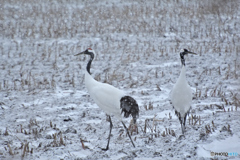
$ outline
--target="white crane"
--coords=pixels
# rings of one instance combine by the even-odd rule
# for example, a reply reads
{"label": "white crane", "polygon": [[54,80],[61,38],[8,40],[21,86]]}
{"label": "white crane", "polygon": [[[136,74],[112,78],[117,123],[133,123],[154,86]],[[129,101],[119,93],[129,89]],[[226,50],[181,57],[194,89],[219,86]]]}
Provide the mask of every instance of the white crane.
{"label": "white crane", "polygon": [[109,149],[109,145],[112,127],[113,127],[110,115],[113,115],[117,117],[122,123],[130,139],[133,146],[135,147],[128,130],[126,126],[122,120],[121,114],[124,113],[124,117],[126,118],[130,115],[132,115],[134,124],[135,124],[137,119],[139,116],[139,108],[137,103],[136,100],[131,97],[127,95],[122,91],[108,84],[99,82],[97,81],[91,76],[90,69],[92,61],[93,61],[95,52],[90,48],[89,48],[84,51],[75,55],[76,56],[80,55],[85,54],[90,56],[90,59],[87,65],[85,73],[85,84],[88,91],[91,97],[100,108],[105,111],[109,118],[110,124],[110,130],[108,138],[108,142],[106,148],[102,150],[107,150]]}
{"label": "white crane", "polygon": [[175,114],[178,116],[181,126],[182,130],[182,134],[184,134],[186,118],[188,114],[191,107],[192,97],[192,92],[190,87],[187,82],[186,77],[185,61],[184,56],[188,54],[197,54],[192,52],[191,52],[186,49],[182,49],[180,52],[181,63],[182,65],[181,72],[179,77],[175,85],[174,86],[170,96],[173,106],[175,110]]}

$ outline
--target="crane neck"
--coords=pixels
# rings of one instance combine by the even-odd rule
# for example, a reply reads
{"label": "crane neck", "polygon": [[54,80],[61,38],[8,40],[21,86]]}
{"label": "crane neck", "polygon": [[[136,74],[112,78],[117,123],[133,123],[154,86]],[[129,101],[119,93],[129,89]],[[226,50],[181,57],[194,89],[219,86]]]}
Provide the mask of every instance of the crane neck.
{"label": "crane neck", "polygon": [[180,77],[185,79],[186,78],[185,74],[186,76],[186,72],[185,65],[182,65],[180,76]]}
{"label": "crane neck", "polygon": [[86,68],[87,72],[91,75],[90,71],[91,65],[92,62],[94,58],[94,54],[91,52],[89,52],[90,58],[90,60],[89,60]]}
{"label": "crane neck", "polygon": [[177,83],[178,83],[181,85],[179,86],[183,86],[187,84],[186,75],[186,70],[185,66],[182,66],[179,78],[178,77]]}

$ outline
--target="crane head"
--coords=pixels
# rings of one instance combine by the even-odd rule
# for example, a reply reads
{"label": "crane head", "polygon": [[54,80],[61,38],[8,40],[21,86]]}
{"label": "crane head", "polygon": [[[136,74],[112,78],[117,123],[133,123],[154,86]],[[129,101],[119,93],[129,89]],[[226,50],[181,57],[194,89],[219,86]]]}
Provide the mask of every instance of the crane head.
{"label": "crane head", "polygon": [[196,53],[189,51],[186,49],[181,49],[180,51],[180,55],[181,53],[185,55],[188,54],[195,54],[196,56]]}
{"label": "crane head", "polygon": [[181,49],[180,54],[181,61],[182,65],[185,65],[185,61],[184,56],[189,54],[193,54],[196,55],[196,53],[189,51],[186,49]]}
{"label": "crane head", "polygon": [[76,56],[84,54],[92,56],[94,54],[94,50],[90,48],[87,48],[86,50],[75,55]]}

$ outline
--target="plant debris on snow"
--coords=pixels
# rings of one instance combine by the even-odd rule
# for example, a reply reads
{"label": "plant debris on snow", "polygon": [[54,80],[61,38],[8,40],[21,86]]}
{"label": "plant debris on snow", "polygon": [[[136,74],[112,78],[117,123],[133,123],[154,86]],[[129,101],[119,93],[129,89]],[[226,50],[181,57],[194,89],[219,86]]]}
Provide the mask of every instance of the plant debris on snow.
{"label": "plant debris on snow", "polygon": [[[0,159],[72,159],[76,160],[85,159],[187,159],[240,159],[240,127],[239,123],[240,111],[240,12],[240,3],[236,0],[227,1],[223,0],[217,1],[208,0],[204,1],[191,0],[136,1],[116,0],[112,1],[80,0],[43,1],[33,0],[8,0],[0,3],[1,10],[0,15],[0,74]],[[109,123],[105,113],[99,108],[90,97],[85,87],[84,80],[85,68],[88,60],[87,56],[75,57],[74,55],[89,47],[93,48],[96,53],[92,66],[92,76],[98,81],[110,84],[123,90],[136,99],[139,105],[140,114],[135,127],[131,122],[131,118],[123,119],[129,129],[136,148],[133,148],[124,129],[119,121],[113,117],[113,127],[109,150],[105,152],[100,149],[106,146],[109,127]],[[174,112],[169,96],[171,90],[180,74],[181,64],[179,53],[182,48],[187,48],[198,55],[186,57],[186,77],[193,92],[192,108],[186,122],[186,130],[185,135],[181,135],[181,126]]]}

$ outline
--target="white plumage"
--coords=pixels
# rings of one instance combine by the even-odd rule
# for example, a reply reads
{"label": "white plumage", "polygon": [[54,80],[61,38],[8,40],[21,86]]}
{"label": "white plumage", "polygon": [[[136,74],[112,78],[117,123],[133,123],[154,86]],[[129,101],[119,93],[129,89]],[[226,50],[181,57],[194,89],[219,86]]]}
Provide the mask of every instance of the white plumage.
{"label": "white plumage", "polygon": [[182,66],[181,72],[179,77],[176,83],[173,88],[171,97],[172,103],[176,111],[180,113],[181,117],[184,117],[185,113],[187,113],[191,106],[192,98],[192,92],[190,87],[187,82],[186,77],[186,70],[185,66]]}
{"label": "white plumage", "polygon": [[136,121],[139,115],[139,108],[137,102],[131,97],[127,95],[122,91],[108,84],[99,82],[94,79],[91,75],[90,71],[91,63],[94,58],[94,56],[95,52],[90,48],[89,48],[75,56],[85,54],[90,56],[90,59],[87,65],[85,73],[85,84],[88,91],[91,97],[100,108],[104,110],[107,115],[108,113],[110,124],[110,131],[109,133],[107,146],[104,150],[108,150],[109,146],[110,139],[112,127],[112,123],[110,115],[113,115],[117,117],[122,123],[131,141],[133,146],[135,147],[127,128],[122,120],[121,113],[124,113],[124,117],[129,117],[131,114],[133,118],[133,122],[136,123]]}
{"label": "white plumage", "polygon": [[113,115],[117,117],[121,122],[121,116],[120,103],[120,99],[125,96],[124,92],[108,84],[99,82],[94,79],[86,70],[85,72],[85,84],[88,91],[91,97],[95,102],[102,110],[109,115]]}
{"label": "white plumage", "polygon": [[171,92],[170,99],[171,97],[171,101],[175,110],[175,112],[179,119],[181,125],[182,131],[183,135],[184,133],[185,127],[186,117],[188,114],[191,107],[192,99],[192,91],[186,79],[186,72],[184,55],[191,54],[197,54],[192,52],[191,52],[186,49],[182,49],[184,50],[181,50],[180,55],[182,66],[180,75],[178,79]]}

